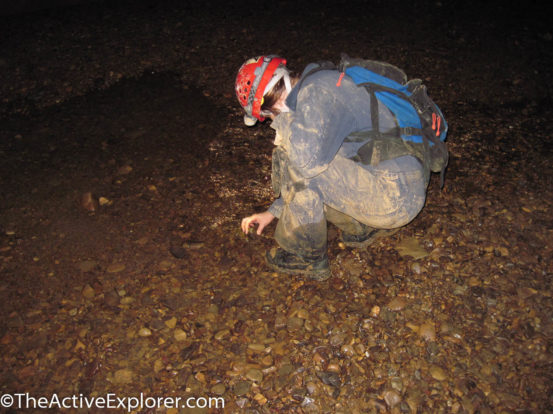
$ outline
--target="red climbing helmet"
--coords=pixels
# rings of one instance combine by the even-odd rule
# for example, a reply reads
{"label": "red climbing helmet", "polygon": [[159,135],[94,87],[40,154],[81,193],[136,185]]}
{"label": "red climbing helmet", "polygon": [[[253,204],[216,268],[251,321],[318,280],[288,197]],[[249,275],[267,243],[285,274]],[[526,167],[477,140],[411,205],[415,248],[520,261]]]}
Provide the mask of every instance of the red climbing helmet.
{"label": "red climbing helmet", "polygon": [[238,100],[246,112],[244,119],[246,124],[250,126],[255,124],[256,120],[263,121],[265,119],[261,114],[261,107],[263,103],[263,97],[266,91],[267,86],[275,73],[278,67],[286,64],[286,60],[275,55],[268,55],[250,59],[243,64],[239,70],[236,78],[235,89]]}

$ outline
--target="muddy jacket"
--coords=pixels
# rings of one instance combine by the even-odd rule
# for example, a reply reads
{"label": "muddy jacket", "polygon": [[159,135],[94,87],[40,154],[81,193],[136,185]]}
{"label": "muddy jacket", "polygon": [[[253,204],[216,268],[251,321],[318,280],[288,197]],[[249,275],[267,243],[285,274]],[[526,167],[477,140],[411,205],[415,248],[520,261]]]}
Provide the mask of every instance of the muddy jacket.
{"label": "muddy jacket", "polygon": [[[298,84],[291,91],[286,102],[291,111],[279,114],[270,126],[277,131],[277,139],[285,151],[300,177],[308,180],[324,172],[337,154],[347,158],[355,157],[358,149],[366,142],[344,142],[345,138],[354,132],[370,130],[372,125],[369,93],[364,88],[358,87],[347,75],[339,82],[341,73],[336,70],[322,70],[305,77],[317,65],[311,64],[306,67]],[[389,110],[382,105],[379,109],[379,120],[381,130],[394,128],[395,124],[393,116]],[[277,199],[269,210],[278,218],[282,205],[282,200]]]}

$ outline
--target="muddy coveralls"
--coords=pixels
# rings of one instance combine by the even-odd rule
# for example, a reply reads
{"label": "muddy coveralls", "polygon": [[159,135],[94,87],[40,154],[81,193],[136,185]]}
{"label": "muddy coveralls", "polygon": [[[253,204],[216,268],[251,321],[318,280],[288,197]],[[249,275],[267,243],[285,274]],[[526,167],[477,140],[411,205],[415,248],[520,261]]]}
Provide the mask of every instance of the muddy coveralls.
{"label": "muddy coveralls", "polygon": [[[349,235],[362,235],[368,228],[389,229],[404,226],[416,217],[424,206],[429,175],[419,160],[410,154],[388,160],[387,154],[381,154],[382,161],[375,165],[365,158],[362,150],[370,139],[370,134],[361,134],[364,138],[359,139],[359,132],[370,132],[372,126],[369,94],[365,88],[357,86],[346,74],[339,83],[340,73],[336,70],[321,70],[304,77],[313,69],[313,63],[304,70],[301,80],[287,97],[286,103],[290,111],[277,115],[271,125],[276,132],[272,177],[273,185],[277,198],[268,210],[279,219],[274,237],[282,249],[312,260],[327,254],[327,220]],[[380,130],[393,129],[395,124],[392,113],[382,105],[378,109]]]}

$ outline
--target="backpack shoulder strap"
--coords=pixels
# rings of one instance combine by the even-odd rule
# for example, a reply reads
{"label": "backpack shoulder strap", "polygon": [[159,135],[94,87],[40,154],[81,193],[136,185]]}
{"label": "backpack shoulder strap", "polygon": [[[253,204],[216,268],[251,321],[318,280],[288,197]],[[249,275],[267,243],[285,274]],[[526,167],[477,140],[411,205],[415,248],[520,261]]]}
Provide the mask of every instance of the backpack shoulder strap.
{"label": "backpack shoulder strap", "polygon": [[319,62],[315,62],[316,67],[312,68],[308,72],[304,74],[297,85],[298,89],[300,89],[305,79],[306,79],[310,76],[320,71],[327,70],[333,70],[337,69],[337,66],[333,63],[329,61],[321,61]]}

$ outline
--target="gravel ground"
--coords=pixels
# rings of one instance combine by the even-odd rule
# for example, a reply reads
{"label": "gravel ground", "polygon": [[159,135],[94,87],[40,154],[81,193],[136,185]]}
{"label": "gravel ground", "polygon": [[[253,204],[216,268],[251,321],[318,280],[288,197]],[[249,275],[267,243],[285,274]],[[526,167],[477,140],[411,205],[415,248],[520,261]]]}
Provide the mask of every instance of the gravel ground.
{"label": "gravel ground", "polygon": [[[496,2],[475,6],[462,2],[331,2],[308,7],[291,1],[262,5],[241,1],[222,6],[217,2],[93,2],[92,3],[0,17],[4,35],[0,40],[0,303],[1,394],[8,395],[101,397],[113,392],[119,397],[221,397],[226,408],[137,408],[134,412],[366,413],[389,412],[516,413],[553,412],[553,298],[551,92],[552,35],[548,14],[536,4],[512,5]],[[273,245],[273,224],[262,238],[239,233],[240,218],[269,206],[272,132],[267,123],[246,129],[233,91],[235,72],[246,58],[267,52],[283,55],[297,72],[310,61],[339,59],[340,53],[391,62],[423,80],[448,119],[450,161],[443,190],[433,176],[425,209],[408,227],[362,251],[343,247],[336,228],[329,228],[329,253],[334,276],[323,284],[268,271],[262,253]],[[71,407],[63,412],[97,412],[93,409]]]}

